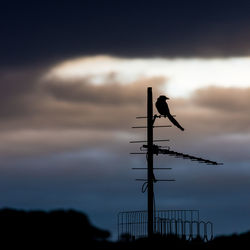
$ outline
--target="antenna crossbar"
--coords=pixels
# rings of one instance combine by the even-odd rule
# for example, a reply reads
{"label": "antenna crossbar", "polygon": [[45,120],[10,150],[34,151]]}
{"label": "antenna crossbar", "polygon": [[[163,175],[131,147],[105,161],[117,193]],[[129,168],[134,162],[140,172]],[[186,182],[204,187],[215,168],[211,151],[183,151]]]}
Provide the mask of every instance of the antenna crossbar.
{"label": "antenna crossbar", "polygon": [[[162,125],[158,126],[152,126],[153,128],[162,127],[172,127],[172,125]],[[146,126],[134,126],[130,128],[136,129],[139,128],[149,128]]]}
{"label": "antenna crossbar", "polygon": [[[173,168],[152,168],[155,170],[170,170]],[[132,168],[132,170],[147,170],[147,168]]]}
{"label": "antenna crossbar", "polygon": [[146,154],[148,153],[136,152],[131,152],[130,154],[134,155],[137,154]]}
{"label": "antenna crossbar", "polygon": [[[174,179],[155,179],[154,182],[163,181],[177,181]],[[137,181],[146,181],[147,183],[148,179],[134,179]]]}
{"label": "antenna crossbar", "polygon": [[[136,119],[146,119],[149,117],[145,116],[137,116]],[[156,115],[151,118],[155,118],[153,117],[157,118],[161,118],[165,116],[157,115]],[[176,117],[176,115],[171,115],[174,117]]]}
{"label": "antenna crossbar", "polygon": [[[160,140],[153,140],[153,142],[160,142],[171,141],[168,139],[164,139]],[[131,141],[128,143],[141,143],[146,142],[148,141]]]}

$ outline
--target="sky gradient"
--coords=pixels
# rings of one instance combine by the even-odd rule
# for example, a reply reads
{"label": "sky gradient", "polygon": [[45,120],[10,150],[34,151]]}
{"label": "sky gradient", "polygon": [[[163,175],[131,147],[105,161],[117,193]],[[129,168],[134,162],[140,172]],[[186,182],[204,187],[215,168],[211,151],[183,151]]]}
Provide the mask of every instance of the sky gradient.
{"label": "sky gradient", "polygon": [[[173,150],[225,163],[220,167],[209,166],[164,156],[157,156],[155,163],[157,167],[173,167],[172,171],[155,173],[157,177],[177,179],[175,183],[156,183],[156,205],[158,209],[200,209],[201,217],[214,222],[215,234],[226,234],[250,230],[249,160],[250,130],[250,55],[249,48],[250,5],[248,1],[201,1],[117,1],[21,1],[12,1],[1,5],[0,88],[0,177],[1,207],[36,209],[73,208],[87,213],[94,224],[116,233],[116,216],[119,211],[146,209],[146,195],[140,192],[141,184],[133,180],[146,175],[131,171],[131,167],[145,167],[146,161],[143,156],[130,156],[129,152],[139,150],[128,141],[145,138],[146,131],[131,130],[132,125],[141,125],[145,122],[134,118],[146,114],[146,90],[148,86],[153,87],[154,102],[160,94],[168,95],[170,110],[186,131],[180,132],[176,127],[159,129],[155,133],[155,138],[170,139],[168,145]],[[162,119],[156,122],[161,125],[170,123]]]}

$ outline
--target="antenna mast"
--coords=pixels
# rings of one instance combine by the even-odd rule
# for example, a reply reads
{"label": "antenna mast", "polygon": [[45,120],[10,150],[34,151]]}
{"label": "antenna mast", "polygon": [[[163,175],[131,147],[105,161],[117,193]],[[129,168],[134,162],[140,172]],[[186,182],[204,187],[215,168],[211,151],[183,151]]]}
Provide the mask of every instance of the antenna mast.
{"label": "antenna mast", "polygon": [[153,121],[154,123],[153,116],[153,104],[152,99],[153,101],[152,94],[152,87],[147,88],[147,145],[148,149],[147,160],[147,177],[148,189],[147,187],[148,195],[148,229],[147,227],[148,233],[148,237],[152,237],[153,233],[154,233],[153,229],[154,217],[154,185],[153,160]]}

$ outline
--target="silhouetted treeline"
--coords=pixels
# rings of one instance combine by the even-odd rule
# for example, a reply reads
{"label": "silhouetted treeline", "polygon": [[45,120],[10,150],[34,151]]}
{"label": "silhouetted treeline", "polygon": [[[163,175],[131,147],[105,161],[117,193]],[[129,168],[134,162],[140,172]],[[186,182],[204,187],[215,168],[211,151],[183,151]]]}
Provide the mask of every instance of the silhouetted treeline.
{"label": "silhouetted treeline", "polygon": [[250,245],[250,231],[246,233],[236,235],[216,237],[213,241],[205,242],[198,238],[191,241],[179,238],[173,235],[167,236],[156,235],[151,239],[144,238],[133,241],[128,237],[123,237],[121,241],[117,242],[111,242],[107,240],[111,234],[108,231],[99,229],[91,225],[86,215],[82,213],[72,210],[58,210],[49,212],[37,211],[25,211],[9,209],[2,209],[0,212],[0,243],[1,249],[11,249],[17,247],[27,249],[61,249],[106,249],[113,250],[117,249],[122,250],[131,249],[140,250],[151,249],[158,250],[166,249],[170,250],[175,249],[188,249],[186,250],[205,249],[211,250],[220,249],[249,249]]}
{"label": "silhouetted treeline", "polygon": [[35,250],[39,247],[45,247],[49,248],[51,246],[60,246],[77,247],[88,245],[92,245],[96,242],[99,243],[107,239],[111,235],[108,231],[99,229],[91,225],[86,215],[82,213],[72,210],[57,210],[49,212],[39,211],[27,211],[8,209],[2,209],[0,212],[0,244],[6,244],[10,247],[4,249],[10,249],[11,245],[16,245],[24,247],[34,247]]}

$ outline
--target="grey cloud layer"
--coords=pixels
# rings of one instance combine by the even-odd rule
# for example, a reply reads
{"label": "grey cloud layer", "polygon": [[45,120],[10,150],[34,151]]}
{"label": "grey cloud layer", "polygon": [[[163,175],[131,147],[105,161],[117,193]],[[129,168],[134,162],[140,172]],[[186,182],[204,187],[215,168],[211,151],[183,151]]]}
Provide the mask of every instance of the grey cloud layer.
{"label": "grey cloud layer", "polygon": [[119,82],[111,83],[107,80],[106,84],[99,85],[95,85],[91,84],[91,79],[87,78],[79,81],[68,83],[57,82],[55,81],[45,83],[44,91],[52,95],[56,99],[68,102],[79,103],[90,103],[94,105],[116,105],[121,106],[134,105],[134,106],[145,102],[145,96],[141,90],[146,86],[150,86],[152,84],[157,87],[164,82],[164,78],[158,77],[159,78],[142,79],[132,83],[128,85],[121,85]]}
{"label": "grey cloud layer", "polygon": [[[2,72],[0,79],[1,97],[0,116],[2,133],[0,133],[1,141],[0,152],[4,155],[29,152],[29,154],[41,152],[75,150],[85,144],[89,144],[86,134],[93,135],[98,134],[98,138],[103,138],[102,141],[107,141],[112,148],[109,138],[113,132],[131,134],[130,126],[136,123],[145,121],[135,121],[135,116],[146,114],[146,86],[152,86],[154,90],[154,99],[158,96],[163,83],[166,79],[161,77],[155,78],[146,78],[124,85],[114,82],[101,85],[94,85],[90,83],[92,79],[85,79],[81,81],[63,82],[56,80],[41,81],[44,70],[27,70],[18,72]],[[181,136],[177,129],[171,127],[171,133],[167,132],[168,136],[185,148],[190,142],[203,141],[208,137],[219,135],[242,134],[250,132],[250,120],[249,116],[250,98],[250,88],[227,88],[212,87],[204,89],[199,89],[189,98],[170,99],[169,103],[172,113],[177,115],[178,121],[187,129]],[[159,130],[157,136],[165,138],[166,130]],[[162,119],[156,122],[160,124],[169,124],[167,120]],[[93,146],[99,144],[101,140],[93,139]],[[138,137],[144,137],[144,132],[138,132]]]}
{"label": "grey cloud layer", "polygon": [[195,104],[199,106],[206,107],[222,112],[234,113],[234,115],[238,115],[236,114],[239,113],[249,112],[250,108],[250,88],[225,88],[209,87],[211,88],[197,90],[194,94],[192,98],[193,98]]}

